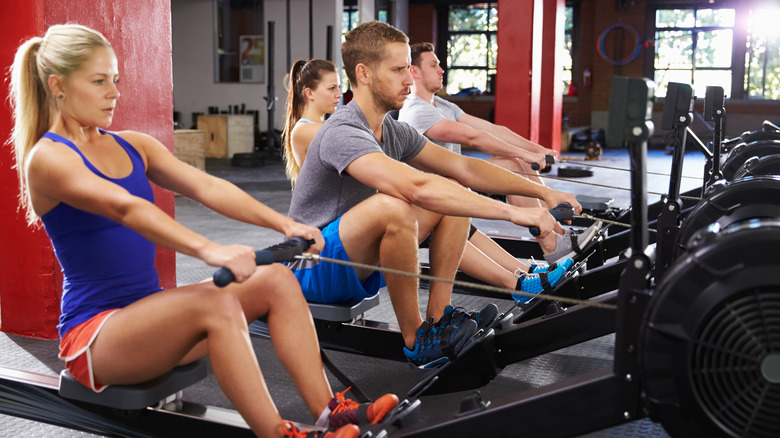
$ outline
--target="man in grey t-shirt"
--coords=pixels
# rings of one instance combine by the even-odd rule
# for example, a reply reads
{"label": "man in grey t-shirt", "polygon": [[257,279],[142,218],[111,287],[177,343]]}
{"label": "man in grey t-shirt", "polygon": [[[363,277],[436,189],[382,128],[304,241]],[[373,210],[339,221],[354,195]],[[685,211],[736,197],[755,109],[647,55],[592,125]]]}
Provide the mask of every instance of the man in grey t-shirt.
{"label": "man in grey t-shirt", "polygon": [[[554,152],[526,139],[503,126],[466,114],[455,104],[435,95],[443,86],[443,71],[431,43],[416,43],[411,46],[411,72],[414,82],[412,93],[407,99],[399,113],[399,120],[408,124],[437,144],[460,154],[460,144],[466,144],[492,156],[487,160],[494,164],[526,176],[534,182],[543,184],[537,173],[529,167],[534,162],[542,168],[546,166],[545,155]],[[592,239],[601,226],[601,222],[597,222],[580,234],[553,235],[537,238],[545,258],[550,264],[578,253]],[[518,196],[508,196],[507,200],[510,204],[522,207],[535,207],[540,205],[538,199]],[[515,268],[509,268],[510,258],[502,255],[501,260],[494,260],[508,271],[497,277],[512,278]],[[487,249],[479,245],[492,245],[487,236],[477,235],[469,240],[479,239],[477,246],[483,253],[496,252],[496,248]],[[486,263],[474,269],[479,272],[497,268],[493,263]]]}
{"label": "man in grey t-shirt", "polygon": [[[431,274],[453,280],[463,251],[471,217],[507,220],[522,226],[538,226],[542,235],[564,231],[545,208],[516,208],[467,190],[464,186],[480,191],[493,190],[539,198],[552,205],[568,201],[578,213],[582,209],[573,196],[542,186],[484,161],[461,156],[434,145],[407,125],[394,120],[386,114],[401,107],[411,84],[408,37],[392,26],[377,21],[363,24],[347,34],[342,49],[342,57],[354,94],[352,102],[328,119],[312,140],[294,188],[289,215],[295,220],[322,228],[326,244],[320,255],[414,273],[419,270],[418,243],[427,236],[431,237],[430,254]],[[405,345],[404,351],[409,361],[420,368],[439,365],[458,352],[477,328],[490,326],[499,310],[494,304],[478,312],[459,312],[450,305],[452,284],[432,282],[424,323],[418,304],[418,280],[414,277],[387,274],[385,279]],[[329,263],[296,263],[291,265],[309,301],[336,302],[367,297],[377,293],[383,279],[374,271]],[[538,275],[528,275],[521,291],[537,290],[542,278]],[[543,276],[552,284],[558,281],[568,267],[564,265]]]}

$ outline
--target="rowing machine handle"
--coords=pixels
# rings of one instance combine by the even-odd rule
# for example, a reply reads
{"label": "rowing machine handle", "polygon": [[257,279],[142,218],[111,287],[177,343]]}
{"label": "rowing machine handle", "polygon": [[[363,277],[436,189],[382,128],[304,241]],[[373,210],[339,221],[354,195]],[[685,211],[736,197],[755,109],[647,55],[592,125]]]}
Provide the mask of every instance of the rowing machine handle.
{"label": "rowing machine handle", "polygon": [[[265,265],[280,262],[292,261],[298,255],[302,254],[314,241],[308,241],[300,237],[295,237],[284,242],[255,252],[256,262],[257,265]],[[233,274],[229,269],[223,267],[217,270],[213,276],[214,283],[219,287],[225,287],[236,279]]]}
{"label": "rowing machine handle", "polygon": [[[545,161],[547,165],[546,167],[548,167],[553,164],[555,163],[555,159],[553,155],[545,155]],[[536,170],[535,171],[540,169],[539,164],[534,162],[531,165],[532,170]]]}
{"label": "rowing machine handle", "polygon": [[[548,210],[553,217],[558,221],[572,220],[574,217],[574,210],[570,204],[564,202],[557,205],[555,208]],[[536,226],[532,226],[528,228],[530,232],[534,237],[540,235],[540,229]]]}

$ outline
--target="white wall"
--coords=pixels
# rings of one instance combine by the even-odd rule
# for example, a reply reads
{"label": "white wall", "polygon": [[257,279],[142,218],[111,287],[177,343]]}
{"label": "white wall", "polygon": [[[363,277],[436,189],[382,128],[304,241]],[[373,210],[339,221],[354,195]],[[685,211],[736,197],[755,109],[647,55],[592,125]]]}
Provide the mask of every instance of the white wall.
{"label": "white wall", "polygon": [[[266,109],[267,83],[214,83],[213,0],[171,0],[174,110],[180,112],[183,126],[188,128],[196,122],[191,119],[191,112],[207,112],[209,106],[217,106],[224,110],[230,105],[246,104],[247,109],[259,109],[260,131],[266,131],[268,115]],[[288,70],[286,44],[286,0],[264,0],[265,17],[264,33],[267,33],[267,21],[275,21],[275,79],[275,94],[278,99],[275,114],[275,128],[280,129],[287,95],[283,81]],[[340,45],[342,0],[313,0],[313,55],[317,58],[326,58],[326,47],[327,25],[333,26],[333,49],[334,62],[341,66]],[[291,60],[309,59],[309,0],[291,0]]]}

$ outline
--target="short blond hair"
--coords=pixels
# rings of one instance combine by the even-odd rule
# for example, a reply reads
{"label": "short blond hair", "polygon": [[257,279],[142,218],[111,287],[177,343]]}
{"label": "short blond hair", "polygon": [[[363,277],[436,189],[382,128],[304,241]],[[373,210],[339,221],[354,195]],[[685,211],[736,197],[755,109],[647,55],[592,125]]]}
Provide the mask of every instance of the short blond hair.
{"label": "short blond hair", "polygon": [[372,21],[360,25],[346,34],[345,41],[341,46],[342,60],[353,89],[357,83],[356,78],[356,66],[361,63],[373,67],[386,56],[385,47],[388,43],[401,43],[408,44],[409,39],[403,32],[388,24],[377,21]]}

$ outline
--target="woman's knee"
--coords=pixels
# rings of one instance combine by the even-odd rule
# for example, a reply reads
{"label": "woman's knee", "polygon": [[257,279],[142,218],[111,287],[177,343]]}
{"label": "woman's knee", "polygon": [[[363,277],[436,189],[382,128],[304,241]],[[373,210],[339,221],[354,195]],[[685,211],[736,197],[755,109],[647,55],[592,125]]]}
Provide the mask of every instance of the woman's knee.
{"label": "woman's knee", "polygon": [[241,289],[241,300],[245,307],[245,312],[254,314],[256,313],[265,314],[275,305],[306,307],[306,302],[302,293],[300,284],[295,276],[288,267],[280,264],[272,264],[259,267],[254,275],[248,279]]}
{"label": "woman's knee", "polygon": [[245,322],[243,308],[241,301],[237,295],[226,290],[222,290],[212,293],[204,294],[200,302],[205,320],[209,323],[219,325],[223,325],[234,321],[241,321]]}

